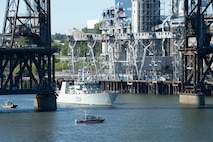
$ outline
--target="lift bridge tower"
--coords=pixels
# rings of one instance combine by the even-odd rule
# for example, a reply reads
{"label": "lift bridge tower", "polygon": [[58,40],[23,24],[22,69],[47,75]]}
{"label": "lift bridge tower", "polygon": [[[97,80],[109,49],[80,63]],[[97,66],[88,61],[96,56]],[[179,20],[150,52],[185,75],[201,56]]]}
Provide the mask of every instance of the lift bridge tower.
{"label": "lift bridge tower", "polygon": [[10,94],[36,94],[34,101],[34,106],[35,110],[42,111],[47,111],[56,110],[55,82],[54,59],[54,55],[55,51],[51,47],[51,40],[50,5],[50,0],[7,0],[3,30],[2,35],[3,36],[2,43],[2,47],[0,47],[0,93],[5,95]]}
{"label": "lift bridge tower", "polygon": [[186,104],[205,105],[205,100],[204,96],[210,94],[213,87],[212,81],[213,77],[213,70],[212,66],[213,60],[213,48],[210,43],[211,43],[211,39],[213,34],[211,28],[213,20],[212,13],[208,14],[208,10],[212,10],[211,8],[213,1],[211,0],[185,0],[184,3],[185,30],[185,45],[182,52],[183,54],[183,76],[182,80],[183,82],[182,89],[183,91],[179,99],[180,103]]}

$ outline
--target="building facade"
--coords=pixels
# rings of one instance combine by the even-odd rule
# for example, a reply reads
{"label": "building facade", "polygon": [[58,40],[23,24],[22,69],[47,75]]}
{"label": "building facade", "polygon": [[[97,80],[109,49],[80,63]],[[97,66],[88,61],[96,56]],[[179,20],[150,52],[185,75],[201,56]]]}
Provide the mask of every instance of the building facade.
{"label": "building facade", "polygon": [[148,32],[152,31],[152,27],[153,27],[159,24],[160,22],[160,0],[132,0],[132,27],[133,33]]}

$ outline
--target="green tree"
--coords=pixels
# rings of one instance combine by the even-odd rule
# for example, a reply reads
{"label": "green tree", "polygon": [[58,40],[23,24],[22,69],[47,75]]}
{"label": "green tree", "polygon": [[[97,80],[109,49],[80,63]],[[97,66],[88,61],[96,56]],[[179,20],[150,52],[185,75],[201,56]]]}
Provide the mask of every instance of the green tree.
{"label": "green tree", "polygon": [[102,23],[97,23],[96,25],[95,23],[94,29],[96,34],[101,34],[100,25]]}
{"label": "green tree", "polygon": [[85,33],[88,33],[88,29],[89,28],[85,27],[81,30]]}
{"label": "green tree", "polygon": [[[53,48],[57,49],[59,54],[62,56],[67,56],[68,52],[68,43],[67,36],[63,34],[56,33],[55,35],[52,35],[52,48]],[[57,40],[57,42],[54,42],[54,40]]]}

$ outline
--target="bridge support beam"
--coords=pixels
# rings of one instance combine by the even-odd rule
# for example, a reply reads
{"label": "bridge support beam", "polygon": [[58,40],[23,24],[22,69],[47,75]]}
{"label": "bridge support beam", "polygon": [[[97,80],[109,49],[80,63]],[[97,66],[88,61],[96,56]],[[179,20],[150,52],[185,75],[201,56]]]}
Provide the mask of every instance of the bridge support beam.
{"label": "bridge support beam", "polygon": [[34,97],[34,110],[39,112],[46,111],[55,111],[57,108],[56,100],[56,96],[54,94],[50,95],[48,95],[44,94],[46,95],[38,94]]}
{"label": "bridge support beam", "polygon": [[183,94],[179,94],[179,103],[185,105],[190,105],[201,106],[205,105],[205,95],[201,94],[189,94],[181,93]]}

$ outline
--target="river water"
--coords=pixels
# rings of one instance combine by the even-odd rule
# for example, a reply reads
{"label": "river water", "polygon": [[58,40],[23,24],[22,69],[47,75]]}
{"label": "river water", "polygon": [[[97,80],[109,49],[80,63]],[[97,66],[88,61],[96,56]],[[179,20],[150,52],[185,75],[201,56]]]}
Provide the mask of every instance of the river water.
{"label": "river water", "polygon": [[[0,141],[3,142],[202,142],[213,142],[213,97],[206,98],[206,106],[201,108],[188,106],[181,106],[178,102],[178,96],[171,96],[163,95],[165,96],[149,95],[135,95],[130,94],[126,95],[119,95],[113,107],[74,106],[72,105],[58,105],[57,111],[49,112],[34,112],[33,100],[34,96],[32,95],[24,95],[0,96],[0,103],[2,103],[8,99],[19,105],[16,109],[6,109],[0,108]],[[89,114],[100,116],[105,118],[105,122],[97,124],[76,124],[75,119],[83,118],[85,111]]]}

